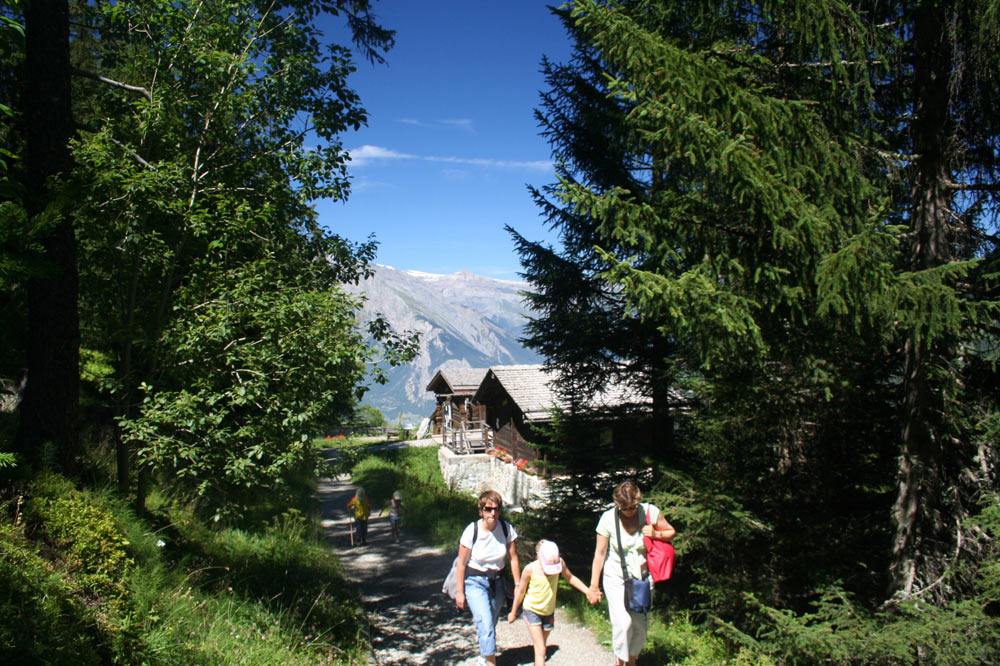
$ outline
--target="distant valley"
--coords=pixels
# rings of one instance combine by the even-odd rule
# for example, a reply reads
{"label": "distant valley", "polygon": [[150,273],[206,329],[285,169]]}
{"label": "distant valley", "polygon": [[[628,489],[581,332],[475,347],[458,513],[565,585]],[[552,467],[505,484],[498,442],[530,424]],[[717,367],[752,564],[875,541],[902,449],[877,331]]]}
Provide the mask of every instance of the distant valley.
{"label": "distant valley", "polygon": [[530,288],[526,282],[499,280],[477,275],[466,271],[445,275],[406,271],[379,265],[373,277],[356,286],[348,285],[347,290],[354,293],[364,292],[368,298],[361,317],[366,321],[380,312],[397,331],[414,330],[421,332],[420,353],[410,364],[389,370],[390,383],[382,386],[373,385],[363,402],[376,406],[390,419],[415,420],[431,414],[434,406],[433,394],[424,391],[434,373],[444,365],[480,367],[541,362],[541,357],[519,343],[528,312],[521,293]]}

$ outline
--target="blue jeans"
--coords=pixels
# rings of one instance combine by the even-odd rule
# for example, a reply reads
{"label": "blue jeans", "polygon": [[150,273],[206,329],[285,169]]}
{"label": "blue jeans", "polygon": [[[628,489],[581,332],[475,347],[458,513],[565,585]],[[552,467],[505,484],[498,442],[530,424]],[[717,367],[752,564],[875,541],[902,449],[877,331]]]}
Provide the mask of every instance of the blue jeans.
{"label": "blue jeans", "polygon": [[492,656],[496,654],[496,626],[505,599],[504,582],[501,576],[496,576],[492,582],[485,576],[474,575],[465,577],[465,589],[466,601],[473,615],[478,637],[480,655],[485,656]]}

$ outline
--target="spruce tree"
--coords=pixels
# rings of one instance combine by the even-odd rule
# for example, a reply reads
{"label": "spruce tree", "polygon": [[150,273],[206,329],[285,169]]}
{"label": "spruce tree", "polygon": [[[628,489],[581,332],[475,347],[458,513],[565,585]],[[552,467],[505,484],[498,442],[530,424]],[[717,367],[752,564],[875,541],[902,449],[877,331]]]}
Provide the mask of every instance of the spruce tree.
{"label": "spruce tree", "polygon": [[[526,295],[532,310],[543,315],[528,322],[525,342],[545,357],[564,379],[558,388],[570,410],[561,426],[572,431],[563,436],[573,441],[573,455],[563,460],[577,468],[604,468],[611,456],[630,458],[658,451],[662,456],[673,450],[671,411],[678,398],[667,390],[672,384],[667,340],[656,333],[656,323],[631,313],[623,291],[602,276],[612,266],[597,249],[600,233],[595,221],[562,204],[559,186],[530,190],[550,226],[560,232],[561,247],[555,248],[532,242],[510,228],[521,258],[525,276],[536,288]],[[578,182],[601,192],[620,187],[643,193],[647,186],[634,170],[649,158],[624,121],[631,104],[608,96],[598,55],[578,38],[572,63],[567,66],[543,60],[543,71],[551,90],[542,94],[542,110],[535,113],[541,129],[552,145],[559,178],[565,184]],[[653,398],[652,436],[622,438],[611,447],[602,444],[591,424],[595,418],[638,419],[649,407],[626,400],[603,415],[593,413],[593,398],[612,385]],[[566,11],[555,10],[572,35],[575,26]],[[632,260],[639,266],[644,259],[639,255]]]}
{"label": "spruce tree", "polygon": [[[527,275],[551,302],[568,301],[572,292],[556,292],[556,270],[588,268],[596,284],[588,289],[621,299],[606,313],[642,321],[629,345],[660,349],[671,376],[683,378],[698,402],[682,446],[700,456],[700,483],[723,489],[734,504],[751,513],[775,566],[786,574],[758,581],[760,593],[787,600],[839,580],[876,603],[878,597],[946,599],[962,594],[957,584],[940,584],[956,559],[975,559],[981,551],[965,521],[996,482],[992,467],[996,444],[978,435],[995,413],[991,359],[997,317],[995,186],[997,16],[986,3],[656,2],[607,3],[579,0],[565,10],[571,34],[589,58],[564,70],[592,83],[588,98],[554,84],[542,112],[564,168],[547,198],[549,218],[562,225],[563,253],[525,244]],[[579,331],[544,309],[532,329],[540,349],[561,335],[572,341]],[[863,560],[882,575],[852,573],[840,556]],[[617,158],[625,166],[616,178],[603,178]],[[821,567],[809,562],[809,544],[820,550]],[[610,339],[620,334],[622,322],[605,328]],[[587,127],[594,114],[609,125]]]}

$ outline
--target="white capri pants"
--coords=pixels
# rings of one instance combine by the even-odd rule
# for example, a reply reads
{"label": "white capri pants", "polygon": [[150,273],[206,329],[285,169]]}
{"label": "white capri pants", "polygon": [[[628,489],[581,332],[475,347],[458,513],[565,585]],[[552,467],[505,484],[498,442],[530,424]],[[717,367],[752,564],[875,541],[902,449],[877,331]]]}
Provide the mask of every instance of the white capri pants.
{"label": "white capri pants", "polygon": [[606,567],[602,577],[604,592],[607,600],[612,630],[612,640],[613,652],[619,660],[626,661],[633,656],[637,656],[644,646],[647,639],[649,620],[648,614],[631,612],[625,608],[624,599],[624,584],[620,571],[612,572]]}

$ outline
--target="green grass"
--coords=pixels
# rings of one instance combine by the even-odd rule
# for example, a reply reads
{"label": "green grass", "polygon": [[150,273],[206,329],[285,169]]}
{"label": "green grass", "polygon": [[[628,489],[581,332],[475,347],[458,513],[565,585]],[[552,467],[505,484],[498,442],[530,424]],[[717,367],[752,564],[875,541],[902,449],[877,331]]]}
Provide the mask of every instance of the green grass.
{"label": "green grass", "polygon": [[323,544],[313,540],[314,528],[301,511],[289,510],[258,526],[212,528],[185,507],[175,505],[158,495],[151,496],[152,518],[140,518],[108,489],[78,489],[61,477],[46,474],[5,493],[0,504],[0,663],[146,664],[153,666],[256,664],[280,666],[365,663],[364,619],[356,594],[345,584],[337,558]]}

